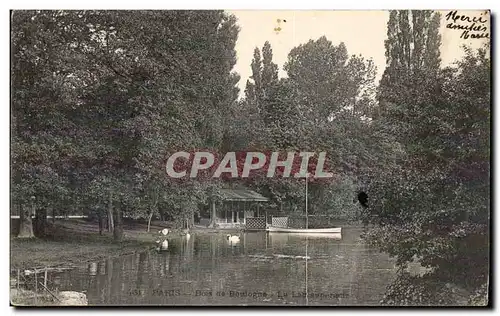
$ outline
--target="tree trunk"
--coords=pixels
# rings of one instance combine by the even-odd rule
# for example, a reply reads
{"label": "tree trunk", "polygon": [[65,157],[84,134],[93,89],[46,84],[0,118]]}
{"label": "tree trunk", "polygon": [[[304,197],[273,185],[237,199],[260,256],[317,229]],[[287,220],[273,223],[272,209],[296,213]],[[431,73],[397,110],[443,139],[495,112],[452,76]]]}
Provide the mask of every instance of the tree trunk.
{"label": "tree trunk", "polygon": [[103,219],[103,215],[99,209],[97,212],[98,219],[99,231],[99,235],[102,235],[103,231],[104,223]]}
{"label": "tree trunk", "polygon": [[211,217],[211,221],[208,227],[211,228],[215,228],[216,220],[216,210],[215,201],[212,201],[212,208]]}
{"label": "tree trunk", "polygon": [[115,217],[114,218],[114,225],[113,236],[115,241],[121,241],[123,237],[123,231],[121,213],[122,213],[120,207],[117,207],[114,213]]}
{"label": "tree trunk", "polygon": [[37,213],[35,219],[35,227],[36,225],[35,233],[37,237],[43,237],[47,234],[46,233],[47,214],[48,214],[46,207],[38,212]]}
{"label": "tree trunk", "polygon": [[32,238],[34,237],[32,220],[31,217],[31,211],[24,209],[21,205],[20,209],[19,232],[17,237],[22,238]]}
{"label": "tree trunk", "polygon": [[109,195],[108,213],[108,232],[113,232],[114,230],[114,221],[113,216],[112,199],[112,192],[110,192]]}
{"label": "tree trunk", "polygon": [[149,215],[148,220],[147,232],[150,232],[150,228],[151,222],[153,215],[154,209],[152,209]]}
{"label": "tree trunk", "polygon": [[151,211],[149,215],[148,222],[147,232],[150,232],[150,226],[152,218],[154,214],[155,209],[157,208],[159,196],[158,198],[158,189],[156,189],[153,196],[154,200],[153,199],[153,204],[151,207]]}

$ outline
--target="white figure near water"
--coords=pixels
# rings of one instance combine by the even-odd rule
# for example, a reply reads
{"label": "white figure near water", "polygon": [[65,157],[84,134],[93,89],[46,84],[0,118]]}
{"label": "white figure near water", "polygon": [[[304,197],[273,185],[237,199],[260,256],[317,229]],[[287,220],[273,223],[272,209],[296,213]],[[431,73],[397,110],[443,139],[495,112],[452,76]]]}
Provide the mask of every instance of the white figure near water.
{"label": "white figure near water", "polygon": [[240,241],[240,236],[227,234],[226,237],[227,241],[231,244],[238,244]]}
{"label": "white figure near water", "polygon": [[189,229],[185,229],[182,231],[182,235],[184,235],[187,241],[189,240],[191,236],[189,232]]}
{"label": "white figure near water", "polygon": [[166,228],[165,228],[161,230],[160,229],[159,233],[165,236],[169,233],[169,230]]}
{"label": "white figure near water", "polygon": [[168,248],[168,239],[167,241],[166,239],[162,241],[158,240],[155,242],[158,244],[157,249],[158,251],[167,250]]}
{"label": "white figure near water", "polygon": [[[166,239],[161,240],[161,238],[156,241],[157,245],[156,250],[159,251],[163,251],[168,249],[168,240]],[[159,231],[159,232],[162,236],[163,237],[167,235],[168,235],[169,231],[167,228],[165,228]]]}

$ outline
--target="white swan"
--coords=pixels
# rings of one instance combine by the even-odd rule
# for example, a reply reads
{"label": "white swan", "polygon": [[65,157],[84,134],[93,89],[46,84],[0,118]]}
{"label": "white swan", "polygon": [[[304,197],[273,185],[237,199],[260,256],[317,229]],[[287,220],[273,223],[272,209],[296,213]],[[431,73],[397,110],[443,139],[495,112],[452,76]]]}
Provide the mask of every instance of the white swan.
{"label": "white swan", "polygon": [[159,231],[159,233],[164,235],[165,237],[168,233],[170,231],[166,228],[164,228],[164,229]]}
{"label": "white swan", "polygon": [[227,234],[226,239],[231,243],[236,243],[240,242],[240,238],[239,236]]}
{"label": "white swan", "polygon": [[160,245],[158,247],[157,250],[167,250],[168,248],[168,240],[165,239],[165,240],[161,242],[162,241],[158,240],[155,242]]}
{"label": "white swan", "polygon": [[182,231],[182,236],[183,234],[186,238],[186,240],[189,240],[191,235],[190,236],[189,229],[185,229],[183,230]]}

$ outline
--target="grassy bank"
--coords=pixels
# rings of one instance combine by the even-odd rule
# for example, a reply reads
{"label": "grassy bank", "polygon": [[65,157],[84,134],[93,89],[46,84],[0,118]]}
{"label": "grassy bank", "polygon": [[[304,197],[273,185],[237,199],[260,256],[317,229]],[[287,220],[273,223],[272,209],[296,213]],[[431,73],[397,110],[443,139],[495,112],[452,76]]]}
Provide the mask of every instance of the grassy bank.
{"label": "grassy bank", "polygon": [[[92,261],[97,261],[112,257],[129,254],[154,248],[160,230],[166,227],[165,223],[153,222],[148,234],[146,224],[130,221],[123,223],[124,237],[121,242],[114,242],[112,233],[106,231],[100,236],[97,223],[87,221],[83,219],[72,219],[70,220],[58,220],[54,225],[50,221],[47,230],[47,238],[20,239],[12,236],[10,240],[10,261],[11,271],[49,267],[72,267],[81,266]],[[191,233],[202,234],[238,232],[238,229],[228,229],[222,230],[197,227],[193,229]],[[180,230],[170,229],[169,238],[177,238],[180,234]]]}
{"label": "grassy bank", "polygon": [[22,239],[11,237],[10,244],[10,260],[11,270],[22,269],[29,269],[41,267],[55,267],[59,266],[66,267],[79,266],[91,261],[96,261],[112,257],[141,251],[152,247],[161,227],[156,225],[152,226],[149,234],[147,230],[147,226],[142,224],[124,224],[124,236],[123,241],[118,243],[113,240],[112,233],[106,232],[99,236],[97,224],[83,220],[62,220],[48,227],[48,236],[44,238]]}

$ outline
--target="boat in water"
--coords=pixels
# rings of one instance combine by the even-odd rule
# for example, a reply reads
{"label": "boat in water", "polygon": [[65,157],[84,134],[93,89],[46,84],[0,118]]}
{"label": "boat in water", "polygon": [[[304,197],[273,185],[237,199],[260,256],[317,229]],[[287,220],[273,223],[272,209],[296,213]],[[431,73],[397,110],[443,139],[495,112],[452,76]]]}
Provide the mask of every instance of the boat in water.
{"label": "boat in water", "polygon": [[320,228],[314,229],[306,228],[308,229],[293,228],[275,227],[271,226],[266,229],[269,232],[278,232],[289,233],[320,234],[340,234],[342,229],[341,227],[331,228]]}
{"label": "boat in water", "polygon": [[305,236],[322,236],[320,235],[327,236],[336,235],[337,240],[340,235],[342,229],[341,227],[329,228],[308,228],[308,174],[306,174],[305,179],[305,208],[306,222],[305,224],[306,228],[292,228],[286,227],[268,226],[266,229],[267,232],[278,233],[303,234],[308,234]]}

